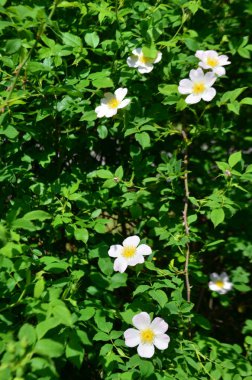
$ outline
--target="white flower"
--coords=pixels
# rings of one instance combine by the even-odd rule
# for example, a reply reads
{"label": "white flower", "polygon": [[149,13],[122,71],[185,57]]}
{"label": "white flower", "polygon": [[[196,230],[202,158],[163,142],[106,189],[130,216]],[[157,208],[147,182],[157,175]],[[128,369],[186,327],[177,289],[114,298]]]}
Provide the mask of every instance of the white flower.
{"label": "white flower", "polygon": [[125,107],[130,103],[130,99],[124,99],[127,93],[127,88],[118,88],[115,92],[114,94],[113,94],[109,92],[104,94],[104,98],[101,99],[101,105],[97,107],[96,106],[95,112],[97,113],[97,117],[100,118],[105,116],[106,117],[111,117],[117,114],[118,109],[124,108]]}
{"label": "white flower", "polygon": [[217,292],[220,294],[224,294],[231,290],[233,285],[229,280],[229,278],[225,272],[224,272],[219,275],[216,273],[212,273],[210,276],[211,281],[209,283],[209,289],[213,291]]}
{"label": "white flower", "polygon": [[145,312],[141,312],[133,317],[132,322],[136,329],[132,328],[127,329],[124,333],[125,341],[126,346],[131,347],[139,346],[137,349],[139,356],[146,358],[151,358],[154,354],[155,347],[161,350],[167,349],[170,341],[170,337],[164,333],[168,330],[168,325],[163,319],[158,317],[151,321],[149,314]]}
{"label": "white flower", "polygon": [[202,99],[206,101],[211,101],[216,94],[216,90],[210,86],[213,85],[217,78],[213,72],[207,72],[206,75],[200,67],[196,70],[191,70],[189,75],[190,79],[182,79],[179,83],[178,91],[182,94],[191,94],[185,98],[185,102],[189,104],[193,104],[197,103]]}
{"label": "white flower", "polygon": [[141,48],[137,48],[132,51],[132,55],[131,56],[127,58],[127,62],[128,66],[132,67],[137,68],[140,73],[143,74],[148,73],[152,71],[154,67],[153,65],[154,63],[158,63],[161,59],[162,57],[162,53],[158,51],[157,54],[156,58],[150,58],[146,56],[145,57]]}
{"label": "white flower", "polygon": [[137,236],[130,236],[123,241],[122,245],[112,245],[108,252],[109,256],[116,258],[114,265],[114,270],[122,273],[126,271],[127,266],[134,266],[139,263],[144,263],[144,255],[150,255],[152,251],[148,245],[144,244],[138,245],[141,239]]}
{"label": "white flower", "polygon": [[218,76],[226,75],[225,74],[226,72],[224,67],[223,66],[228,65],[232,62],[228,61],[228,56],[224,55],[218,55],[217,51],[211,50],[203,51],[201,50],[197,50],[195,56],[200,59],[199,66],[200,66],[204,69],[210,69]]}

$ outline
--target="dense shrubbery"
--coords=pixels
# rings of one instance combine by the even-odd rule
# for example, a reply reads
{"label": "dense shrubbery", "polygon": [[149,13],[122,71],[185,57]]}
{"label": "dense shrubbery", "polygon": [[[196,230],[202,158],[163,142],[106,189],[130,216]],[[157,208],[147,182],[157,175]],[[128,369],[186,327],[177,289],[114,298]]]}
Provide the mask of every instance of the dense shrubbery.
{"label": "dense shrubbery", "polygon": [[[252,380],[252,349],[251,288],[250,275],[252,258],[251,225],[252,218],[251,199],[252,166],[251,161],[251,91],[248,86],[252,78],[250,59],[252,48],[248,37],[251,25],[251,5],[249,0],[234,0],[214,2],[205,0],[135,1],[128,0],[66,1],[30,0],[12,1],[0,0],[1,134],[1,158],[0,293],[0,332],[0,380],[108,379],[247,380]],[[188,105],[178,90],[179,82],[198,66],[199,60],[194,54],[199,50],[214,50],[229,57],[231,64],[226,67],[226,74],[214,82],[216,94],[211,101]],[[147,359],[139,356],[136,347],[130,348],[125,345],[124,332],[132,327],[132,318],[142,312],[164,319],[168,324],[169,346]],[[136,234],[153,252],[147,250],[136,266],[129,266],[120,272],[113,270],[114,258],[108,256],[109,248]],[[132,101],[112,117],[97,117],[96,111],[106,91],[113,93],[119,88],[128,88],[126,98]],[[222,294],[209,290],[208,283],[212,272],[226,272],[233,285],[232,290]],[[149,73],[142,73],[136,66],[136,56],[129,58],[135,48],[142,48],[147,58],[143,63],[153,62],[160,50],[162,58]],[[145,332],[142,338],[150,341],[152,332]],[[135,252],[131,245],[127,253],[128,257]]]}

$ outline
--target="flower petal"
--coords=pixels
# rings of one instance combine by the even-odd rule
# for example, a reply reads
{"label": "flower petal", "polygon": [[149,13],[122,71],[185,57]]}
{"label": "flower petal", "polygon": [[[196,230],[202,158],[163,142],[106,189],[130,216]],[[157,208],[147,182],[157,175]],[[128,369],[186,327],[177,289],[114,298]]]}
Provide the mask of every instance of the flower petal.
{"label": "flower petal", "polygon": [[157,56],[153,63],[157,63],[161,61],[162,57],[162,53],[158,51]]}
{"label": "flower petal", "polygon": [[144,257],[141,255],[135,255],[135,256],[129,259],[128,260],[128,265],[130,266],[134,266],[138,264],[144,263]]}
{"label": "flower petal", "polygon": [[154,344],[158,349],[162,350],[167,349],[168,346],[170,341],[170,337],[166,334],[158,334],[156,337],[155,335]]}
{"label": "flower petal", "polygon": [[219,64],[223,66],[224,65],[228,65],[232,63],[229,61],[229,57],[225,55],[220,55],[219,58]]}
{"label": "flower petal", "polygon": [[128,66],[131,67],[137,67],[138,65],[138,57],[133,55],[129,57],[128,56],[126,63],[127,61]]}
{"label": "flower petal", "polygon": [[202,69],[200,68],[199,68],[195,70],[192,69],[189,74],[190,79],[193,81],[198,81],[203,79],[204,78],[204,74]]}
{"label": "flower petal", "polygon": [[226,272],[222,272],[219,276],[219,280],[220,279],[223,281],[229,281],[229,278]]}
{"label": "flower petal", "polygon": [[216,75],[221,76],[225,75],[226,71],[224,67],[220,66],[215,68],[214,67],[213,71]]}
{"label": "flower petal", "polygon": [[208,285],[209,285],[209,288],[210,290],[219,292],[222,288],[221,288],[217,285],[216,284],[216,283],[211,281]]}
{"label": "flower petal", "polygon": [[155,349],[153,344],[142,344],[140,343],[137,349],[138,353],[140,357],[149,358],[151,358],[154,354]]}
{"label": "flower petal", "polygon": [[123,244],[124,247],[128,246],[137,247],[140,241],[140,238],[138,236],[134,235],[135,236],[131,236],[125,239],[122,244]]}
{"label": "flower petal", "polygon": [[118,109],[120,109],[125,107],[132,101],[129,99],[125,99],[118,105]]}
{"label": "flower petal", "polygon": [[134,55],[138,56],[142,54],[142,48],[137,48],[133,50],[132,53]]}
{"label": "flower petal", "polygon": [[206,101],[211,101],[214,97],[216,95],[216,91],[215,89],[211,87],[211,88],[206,89],[202,95],[202,99]]}
{"label": "flower petal", "polygon": [[179,82],[179,84],[178,91],[182,94],[190,94],[192,92],[193,84],[191,80],[188,79],[184,79]]}
{"label": "flower petal", "polygon": [[204,51],[202,50],[197,50],[195,54],[195,56],[201,60],[202,58],[203,60],[204,55]]}
{"label": "flower petal", "polygon": [[190,95],[185,98],[185,102],[188,104],[193,104],[197,103],[201,100],[201,96],[199,95],[190,94]]}
{"label": "flower petal", "polygon": [[120,257],[118,259],[117,257],[115,261],[114,262],[114,269],[115,271],[119,271],[121,273],[125,272],[126,268],[127,270],[127,266],[128,266],[126,261]]}
{"label": "flower petal", "polygon": [[138,71],[142,74],[148,73],[152,71],[154,67],[153,64],[147,63],[149,64],[147,64],[144,66],[140,66],[138,67]]}
{"label": "flower petal", "polygon": [[213,281],[219,280],[220,279],[219,275],[215,272],[211,274],[210,275],[210,279]]}
{"label": "flower petal", "polygon": [[132,328],[128,328],[124,333],[125,342],[126,346],[130,347],[134,347],[140,344],[140,332],[137,330]]}
{"label": "flower petal", "polygon": [[99,118],[104,117],[107,110],[107,107],[105,107],[102,105],[99,106],[95,108],[95,112],[97,113],[97,117]]}
{"label": "flower petal", "polygon": [[228,291],[232,289],[233,285],[231,282],[225,282],[224,285],[224,289]]}
{"label": "flower petal", "polygon": [[151,328],[155,333],[156,334],[162,334],[166,332],[168,328],[168,324],[161,318],[160,317],[156,317],[152,322],[151,324]]}
{"label": "flower petal", "polygon": [[209,87],[211,87],[213,85],[217,78],[213,72],[207,72],[205,75],[204,79],[204,83]]}
{"label": "flower petal", "polygon": [[111,117],[117,114],[117,108],[107,108],[105,115],[107,117]]}
{"label": "flower petal", "polygon": [[123,100],[126,95],[128,91],[128,89],[126,88],[118,88],[115,92],[116,99],[120,102]]}
{"label": "flower petal", "polygon": [[135,327],[140,330],[148,328],[150,326],[151,320],[149,314],[145,312],[141,312],[133,317],[132,322]]}
{"label": "flower petal", "polygon": [[140,255],[150,255],[152,252],[151,248],[147,245],[146,244],[142,244],[138,246],[136,250],[136,253]]}
{"label": "flower petal", "polygon": [[123,246],[121,245],[113,245],[111,246],[110,247],[110,248],[108,252],[108,255],[111,257],[118,257],[120,256],[123,249]]}

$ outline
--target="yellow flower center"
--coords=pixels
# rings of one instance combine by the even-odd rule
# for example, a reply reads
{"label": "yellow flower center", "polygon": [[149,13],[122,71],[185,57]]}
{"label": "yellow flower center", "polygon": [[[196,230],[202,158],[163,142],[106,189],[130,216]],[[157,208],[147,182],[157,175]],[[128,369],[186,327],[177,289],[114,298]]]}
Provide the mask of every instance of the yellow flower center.
{"label": "yellow flower center", "polygon": [[152,329],[148,328],[146,329],[141,331],[140,334],[140,338],[142,343],[147,344],[145,343],[149,344],[153,342],[155,335]]}
{"label": "yellow flower center", "polygon": [[151,63],[153,62],[153,59],[145,56],[144,55],[140,55],[139,57],[139,61],[144,64]]}
{"label": "yellow flower center", "polygon": [[218,287],[223,288],[224,284],[224,282],[220,280],[216,281],[215,283]]}
{"label": "yellow flower center", "polygon": [[128,259],[133,257],[135,255],[136,251],[136,247],[132,246],[127,246],[123,248],[122,256]]}
{"label": "yellow flower center", "polygon": [[202,93],[205,89],[205,84],[202,82],[197,82],[199,83],[195,83],[193,86],[193,89],[192,90],[193,94],[197,95]]}
{"label": "yellow flower center", "polygon": [[212,67],[216,67],[218,63],[218,60],[215,58],[208,57],[207,60],[207,64]]}
{"label": "yellow flower center", "polygon": [[108,104],[109,108],[117,108],[120,103],[116,98],[112,98],[112,99],[108,101],[107,106]]}

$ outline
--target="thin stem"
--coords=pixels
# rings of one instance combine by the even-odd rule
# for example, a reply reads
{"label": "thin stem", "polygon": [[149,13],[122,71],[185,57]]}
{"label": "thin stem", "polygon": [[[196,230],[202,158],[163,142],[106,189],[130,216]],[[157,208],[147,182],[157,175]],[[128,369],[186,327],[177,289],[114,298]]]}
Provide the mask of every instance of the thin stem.
{"label": "thin stem", "polygon": [[[189,237],[190,233],[189,231],[188,218],[189,193],[188,176],[188,140],[186,132],[182,129],[182,136],[186,146],[185,148],[183,161],[184,163],[184,172],[185,170],[184,179],[184,189],[185,193],[184,204],[183,217],[183,221],[185,229],[186,236]],[[189,277],[189,273],[188,268],[190,256],[190,245],[188,241],[186,244],[186,257],[184,270],[185,274],[185,278],[187,295],[187,301],[190,302],[191,295],[191,291]]]}
{"label": "thin stem", "polygon": [[[15,74],[15,78],[12,84],[9,88],[9,93],[7,99],[6,98],[7,103],[8,103],[16,86],[20,73],[27,62],[30,58],[33,52],[36,47],[39,40],[45,31],[47,26],[46,22],[43,22],[39,27],[35,42],[29,51],[27,55],[19,65],[14,72]],[[51,19],[56,9],[59,0],[55,0],[52,7],[51,11],[48,17],[48,20],[52,20]]]}

